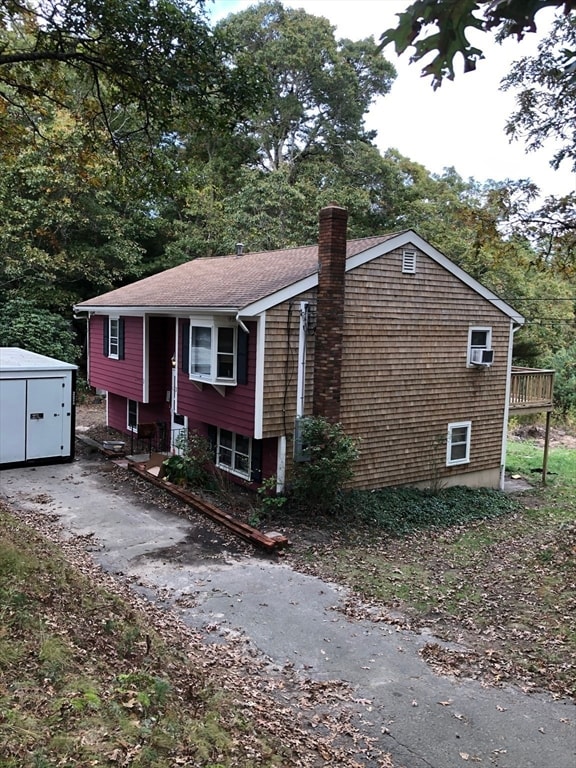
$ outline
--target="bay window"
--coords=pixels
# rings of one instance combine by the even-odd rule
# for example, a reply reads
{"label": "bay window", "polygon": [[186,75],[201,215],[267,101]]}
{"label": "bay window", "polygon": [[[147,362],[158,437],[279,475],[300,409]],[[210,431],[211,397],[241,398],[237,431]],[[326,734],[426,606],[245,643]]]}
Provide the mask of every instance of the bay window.
{"label": "bay window", "polygon": [[211,383],[222,384],[236,384],[237,370],[237,326],[231,325],[198,322],[193,319],[190,324],[189,331],[189,378]]}

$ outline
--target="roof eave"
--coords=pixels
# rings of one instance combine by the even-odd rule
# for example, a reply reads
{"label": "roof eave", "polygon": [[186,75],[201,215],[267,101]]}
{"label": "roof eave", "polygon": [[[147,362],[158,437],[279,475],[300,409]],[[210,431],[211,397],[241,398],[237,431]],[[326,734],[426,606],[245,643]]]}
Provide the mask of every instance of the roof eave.
{"label": "roof eave", "polygon": [[235,306],[172,306],[168,305],[158,306],[143,305],[137,306],[107,305],[91,305],[79,304],[72,307],[75,313],[133,316],[158,315],[178,317],[203,314],[224,315],[237,314],[241,308]]}

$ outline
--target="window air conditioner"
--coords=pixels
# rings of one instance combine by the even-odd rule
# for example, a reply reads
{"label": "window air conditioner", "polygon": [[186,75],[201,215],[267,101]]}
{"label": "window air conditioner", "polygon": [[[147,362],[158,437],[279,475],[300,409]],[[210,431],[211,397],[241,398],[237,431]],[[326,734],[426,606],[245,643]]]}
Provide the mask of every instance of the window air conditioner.
{"label": "window air conditioner", "polygon": [[482,366],[489,366],[493,363],[494,355],[493,350],[487,349],[471,349],[470,362],[475,365]]}

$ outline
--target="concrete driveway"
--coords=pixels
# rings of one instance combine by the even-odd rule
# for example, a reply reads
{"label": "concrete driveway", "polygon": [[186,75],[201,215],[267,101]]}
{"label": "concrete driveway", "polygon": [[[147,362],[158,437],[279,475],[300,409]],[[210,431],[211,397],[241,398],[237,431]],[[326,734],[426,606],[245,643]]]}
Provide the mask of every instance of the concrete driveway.
{"label": "concrete driveway", "polygon": [[550,696],[524,693],[516,688],[487,688],[480,682],[437,675],[417,652],[434,638],[381,622],[351,620],[340,610],[348,595],[342,587],[296,572],[280,560],[253,552],[202,520],[192,521],[169,512],[132,493],[130,478],[106,471],[110,463],[98,457],[83,457],[70,464],[0,471],[0,495],[10,506],[55,515],[70,535],[89,535],[99,543],[92,555],[105,570],[128,577],[135,589],[176,612],[188,625],[205,631],[206,642],[225,642],[227,637],[245,637],[278,673],[284,669],[316,681],[339,680],[350,683],[350,703],[363,702],[359,716],[367,734],[403,768],[458,768],[473,764],[503,768],[573,768],[576,764],[576,707],[573,702],[553,700]]}

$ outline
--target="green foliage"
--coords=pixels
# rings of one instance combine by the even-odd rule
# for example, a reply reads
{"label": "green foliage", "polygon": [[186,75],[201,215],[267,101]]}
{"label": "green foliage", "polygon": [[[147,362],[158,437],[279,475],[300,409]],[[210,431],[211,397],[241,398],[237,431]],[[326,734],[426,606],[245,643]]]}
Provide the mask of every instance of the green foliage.
{"label": "green foliage", "polygon": [[209,440],[197,432],[182,430],[176,440],[176,447],[177,451],[163,462],[167,480],[179,485],[187,485],[191,487],[205,487],[213,484],[213,477],[209,469],[212,456]]}
{"label": "green foliage", "polygon": [[76,335],[70,323],[61,316],[47,310],[35,307],[33,303],[25,299],[16,298],[6,302],[0,311],[0,345],[20,347],[27,350],[72,363],[77,362],[80,350],[76,343]]}
{"label": "green foliage", "polygon": [[289,503],[294,507],[312,512],[333,513],[342,508],[343,498],[342,491],[352,479],[354,474],[353,465],[359,454],[356,442],[344,432],[343,426],[339,423],[334,424],[322,417],[306,417],[302,423],[302,441],[308,460],[295,463],[293,473],[289,486]]}
{"label": "green foliage", "polygon": [[576,171],[576,143],[573,131],[567,131],[566,126],[576,123],[576,12],[557,17],[548,36],[540,43],[537,56],[525,57],[514,63],[510,71],[503,80],[503,90],[512,89],[517,90],[516,100],[517,110],[510,118],[506,127],[507,134],[513,139],[521,137],[526,140],[528,149],[535,150],[542,148],[546,141],[553,140],[557,148],[551,164],[557,169],[563,161],[570,162]]}
{"label": "green foliage", "polygon": [[335,40],[333,28],[326,19],[308,14],[302,9],[285,8],[275,0],[268,0],[224,19],[215,29],[230,45],[230,55],[234,65],[259,70],[265,96],[251,113],[242,130],[257,143],[260,166],[268,170],[278,170],[284,163],[289,166],[294,180],[297,166],[310,155],[326,148],[332,154],[341,143],[368,137],[363,130],[363,119],[373,99],[389,91],[395,72],[391,64],[384,59],[372,38],[360,41]]}
{"label": "green foliage", "polygon": [[554,385],[554,404],[565,419],[571,413],[576,415],[576,342],[566,349],[560,350],[553,355],[546,359],[545,364],[556,371]]}
{"label": "green foliage", "polygon": [[283,495],[278,495],[276,490],[277,486],[277,477],[273,475],[263,480],[257,491],[260,508],[265,515],[271,515],[282,510],[286,506],[287,498]]}
{"label": "green foliage", "polygon": [[444,528],[465,523],[473,520],[486,519],[503,515],[517,508],[516,502],[502,492],[489,489],[474,489],[462,486],[455,486],[433,492],[411,488],[393,488],[374,491],[351,491],[346,498],[346,504],[351,513],[359,520],[381,529],[390,535],[397,536],[405,535],[422,528]]}
{"label": "green foliage", "polygon": [[[432,76],[433,87],[438,88],[444,78],[454,79],[454,60],[458,54],[464,58],[464,72],[475,71],[477,62],[484,57],[483,52],[471,44],[466,37],[468,28],[485,31],[493,30],[500,40],[514,35],[520,40],[526,32],[535,30],[535,16],[542,9],[549,6],[564,6],[566,14],[576,7],[574,0],[503,0],[495,2],[491,0],[416,0],[398,15],[399,19],[397,27],[386,30],[381,36],[382,47],[394,42],[396,53],[401,54],[409,47],[415,48],[410,61],[415,63],[426,57],[428,63],[422,68],[423,75]],[[429,53],[438,51],[430,60]]]}
{"label": "green foliage", "polygon": [[[129,152],[140,134],[156,136],[173,130],[184,114],[191,120],[208,123],[226,119],[239,112],[241,103],[257,87],[249,73],[227,66],[221,42],[210,30],[200,4],[173,0],[158,2],[111,2],[107,0],[44,0],[34,3],[3,3],[0,30],[0,100],[4,109],[16,115],[31,138],[43,135],[43,121],[56,104],[65,108],[73,121],[87,125],[97,133],[104,131],[114,148]],[[78,84],[76,89],[70,87],[71,77]]]}

